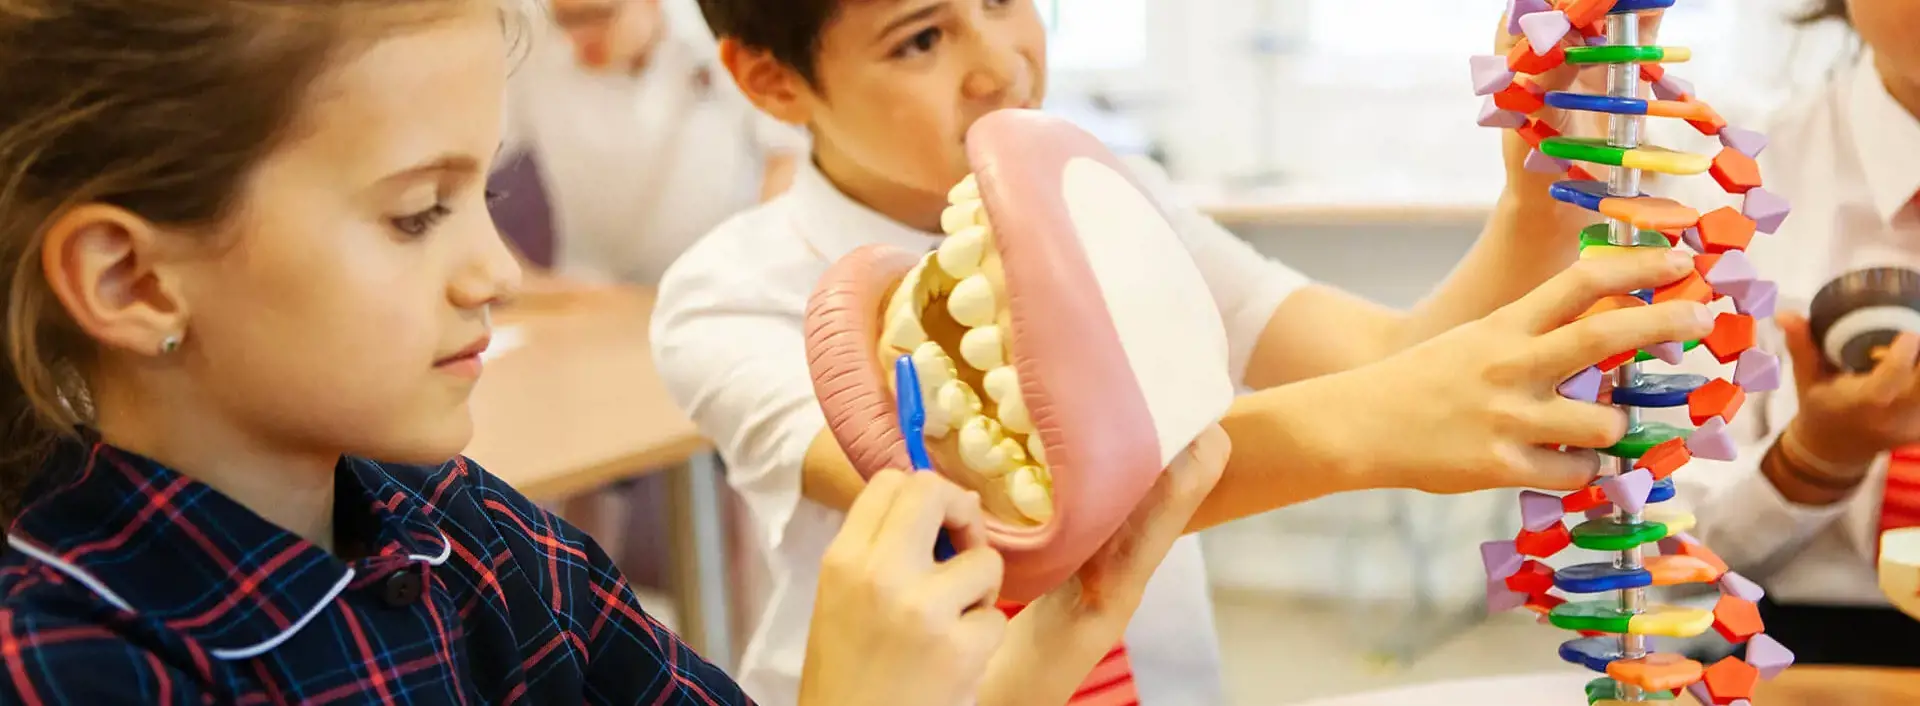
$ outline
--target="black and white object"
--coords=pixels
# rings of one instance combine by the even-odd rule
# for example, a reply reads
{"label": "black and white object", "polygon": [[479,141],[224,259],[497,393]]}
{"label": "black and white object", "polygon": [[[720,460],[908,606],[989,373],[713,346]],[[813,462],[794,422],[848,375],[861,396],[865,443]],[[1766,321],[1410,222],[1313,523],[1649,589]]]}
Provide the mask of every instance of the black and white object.
{"label": "black and white object", "polygon": [[1920,333],[1920,273],[1901,268],[1879,267],[1850,272],[1825,285],[1813,298],[1809,312],[1810,330],[1827,363],[1841,370],[1858,373],[1871,370],[1878,360],[1875,352],[1891,345],[1899,334],[1905,332]]}

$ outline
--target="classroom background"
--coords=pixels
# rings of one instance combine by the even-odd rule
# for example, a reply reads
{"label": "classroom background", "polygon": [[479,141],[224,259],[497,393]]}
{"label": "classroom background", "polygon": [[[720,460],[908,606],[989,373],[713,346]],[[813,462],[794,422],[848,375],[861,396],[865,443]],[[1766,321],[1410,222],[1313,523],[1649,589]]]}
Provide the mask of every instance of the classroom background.
{"label": "classroom background", "polygon": [[[1468,56],[1489,53],[1503,0],[1038,0],[1052,30],[1049,110],[1070,117],[1124,154],[1159,162],[1204,209],[1253,245],[1312,276],[1392,305],[1408,306],[1450,270],[1478,232],[1501,185],[1497,132],[1474,125],[1480,102],[1468,80]],[[737,661],[762,599],[757,550],[713,458],[652,375],[646,341],[647,290],[633,285],[508,311],[476,400],[479,434],[469,455],[603,535],[614,534],[623,566],[648,590],[647,604],[723,667]],[[1240,703],[1282,704],[1443,678],[1533,672],[1564,667],[1555,651],[1566,633],[1537,624],[1525,610],[1487,619],[1478,544],[1513,533],[1520,519],[1511,492],[1448,497],[1381,491],[1331,497],[1210,531],[1204,535],[1230,691]],[[1795,29],[1785,18],[1805,5],[1795,0],[1683,0],[1665,19],[1659,43],[1695,49],[1683,73],[1730,119],[1763,113],[1844,61],[1851,43],[1838,28]],[[711,42],[692,0],[666,1],[672,31],[690,40]]]}

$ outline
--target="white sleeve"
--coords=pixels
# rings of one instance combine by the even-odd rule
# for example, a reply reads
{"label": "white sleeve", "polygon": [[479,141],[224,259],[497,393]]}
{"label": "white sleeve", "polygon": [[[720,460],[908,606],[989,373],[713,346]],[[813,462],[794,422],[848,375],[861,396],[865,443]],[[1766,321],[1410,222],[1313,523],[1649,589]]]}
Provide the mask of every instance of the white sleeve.
{"label": "white sleeve", "polygon": [[663,278],[651,324],[651,342],[655,364],[671,396],[707,439],[712,440],[726,464],[729,483],[746,501],[769,549],[779,548],[800,501],[804,460],[811,442],[825,427],[824,416],[817,404],[807,363],[802,322],[793,309],[748,281],[726,274],[728,267],[704,266],[725,259],[696,247]]}
{"label": "white sleeve", "polygon": [[[1780,329],[1767,320],[1757,327],[1759,347],[1779,357],[1782,378],[1779,390],[1751,394],[1728,428],[1737,445],[1738,455],[1735,461],[1724,462],[1695,458],[1673,475],[1679,501],[1693,510],[1698,524],[1693,533],[1734,568],[1760,577],[1842,516],[1850,503],[1845,501],[1824,507],[1810,507],[1789,501],[1759,470],[1761,460],[1798,409],[1792,371]],[[1731,367],[1719,363],[1703,348],[1688,353],[1679,370],[1715,378],[1731,376]],[[1685,407],[1659,411],[1664,419],[1687,428]],[[1650,369],[1666,367],[1657,363],[1644,366]]]}
{"label": "white sleeve", "polygon": [[1198,269],[1206,281],[1223,318],[1229,346],[1230,373],[1236,385],[1243,385],[1252,353],[1273,314],[1285,298],[1311,282],[1304,274],[1262,253],[1197,208],[1179,192],[1161,167],[1145,159],[1129,160],[1129,166],[1146,191],[1156,200],[1184,241]]}

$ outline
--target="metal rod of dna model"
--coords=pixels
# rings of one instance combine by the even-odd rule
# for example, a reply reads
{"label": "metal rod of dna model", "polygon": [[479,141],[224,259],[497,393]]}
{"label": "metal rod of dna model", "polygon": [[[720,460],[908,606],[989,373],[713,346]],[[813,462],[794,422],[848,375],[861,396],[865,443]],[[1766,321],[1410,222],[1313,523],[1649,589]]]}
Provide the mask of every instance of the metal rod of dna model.
{"label": "metal rod of dna model", "polygon": [[[1612,375],[1609,403],[1625,409],[1630,429],[1622,440],[1601,452],[1608,462],[1596,484],[1563,497],[1525,490],[1519,497],[1523,528],[1513,540],[1483,543],[1490,612],[1527,607],[1556,627],[1581,633],[1560,647],[1562,659],[1604,675],[1587,684],[1587,700],[1592,705],[1672,700],[1684,689],[1704,704],[1745,704],[1757,680],[1773,677],[1792,663],[1792,653],[1764,633],[1756,605],[1762,592],[1688,534],[1694,517],[1666,504],[1675,497],[1671,476],[1694,457],[1732,461],[1736,451],[1726,428],[1750,391],[1772,390],[1780,384],[1779,360],[1754,345],[1754,319],[1772,316],[1778,287],[1760,278],[1743,251],[1756,232],[1774,233],[1788,213],[1787,203],[1763,189],[1755,158],[1766,145],[1765,136],[1730,126],[1683,81],[1664,72],[1664,64],[1689,60],[1688,49],[1641,44],[1640,14],[1668,9],[1676,0],[1511,0],[1508,31],[1522,38],[1507,56],[1473,57],[1475,92],[1488,97],[1479,124],[1516,130],[1533,148],[1526,168],[1568,175],[1550,188],[1554,199],[1595,212],[1605,219],[1580,232],[1582,259],[1643,247],[1687,247],[1695,254],[1696,272],[1658,289],[1608,298],[1583,315],[1680,299],[1725,305],[1709,337],[1616,354],[1566,381],[1559,390],[1567,397],[1597,402],[1605,376]],[[1743,196],[1743,205],[1706,212],[1640,190],[1643,171],[1679,177],[1708,173],[1730,194]],[[1647,117],[1681,119],[1703,134],[1718,137],[1724,148],[1713,158],[1643,145],[1642,124]],[[1693,638],[1711,630],[1746,649],[1745,658],[1730,656],[1710,666],[1658,649],[1652,638]],[[1530,78],[1568,64],[1607,67],[1605,95],[1544,90]],[[1547,108],[1607,115],[1609,132],[1603,139],[1565,136],[1532,115]],[[1721,363],[1736,365],[1731,379],[1640,371],[1638,364],[1657,359],[1673,365],[1699,346]],[[1720,594],[1713,610],[1650,603],[1649,589],[1688,584],[1716,585]],[[1570,546],[1605,554],[1610,560],[1553,568],[1544,562]],[[1643,419],[1640,409],[1684,407],[1695,429]],[[1602,182],[1583,164],[1611,168]],[[1585,520],[1569,529],[1568,514],[1584,514]],[[1642,82],[1651,84],[1653,100],[1640,96]],[[1589,597],[1571,602],[1562,593]]]}

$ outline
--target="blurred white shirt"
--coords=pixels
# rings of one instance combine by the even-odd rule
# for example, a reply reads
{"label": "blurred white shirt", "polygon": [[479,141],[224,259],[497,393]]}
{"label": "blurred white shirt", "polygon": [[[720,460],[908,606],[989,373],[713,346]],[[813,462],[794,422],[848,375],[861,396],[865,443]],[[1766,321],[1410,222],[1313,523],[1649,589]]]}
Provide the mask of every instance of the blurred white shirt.
{"label": "blurred white shirt", "polygon": [[[750,696],[768,706],[795,705],[821,559],[845,514],[805,499],[801,491],[805,450],[826,427],[808,368],[803,326],[808,297],[832,263],[861,245],[883,243],[923,252],[937,246],[941,236],[912,229],[851,200],[808,163],[802,165],[789,192],[730,220],[687,252],[662,281],[651,329],[656,364],[671,394],[721,452],[731,486],[745,498],[770,554],[773,594],[736,675]],[[1155,574],[1124,638],[1143,703],[1155,706],[1212,706],[1226,703],[1206,574],[1197,536],[1181,538]],[[1213,293],[1226,326],[1233,379],[1242,380],[1253,347],[1280,301],[1309,281],[1296,271],[1270,260],[1188,204],[1177,201],[1164,174],[1140,164],[1135,171],[1168,214]]]}
{"label": "blurred white shirt", "polygon": [[590,281],[655,283],[677,256],[720,222],[759,202],[767,160],[774,155],[803,155],[807,144],[804,134],[757,111],[737,90],[707,44],[669,32],[638,75],[590,72],[576,65],[567,38],[549,26],[532,31],[529,50],[509,81],[505,143],[501,163],[526,150],[536,158],[554,220],[556,270],[567,277]]}
{"label": "blurred white shirt", "polygon": [[[1762,278],[1780,283],[1780,310],[1804,312],[1816,292],[1839,274],[1862,267],[1897,266],[1920,270],[1920,215],[1910,205],[1920,188],[1920,123],[1887,93],[1868,53],[1826,85],[1791,103],[1760,125],[1740,125],[1767,132],[1771,145],[1758,157],[1765,188],[1788,199],[1794,209],[1776,234],[1758,233],[1747,251]],[[1759,344],[1781,358],[1782,386],[1777,392],[1751,394],[1730,429],[1741,444],[1738,460],[1728,463],[1696,459],[1675,476],[1682,501],[1693,505],[1700,524],[1694,533],[1738,571],[1761,583],[1779,603],[1877,607],[1888,605],[1877,584],[1875,551],[1887,458],[1878,459],[1867,481],[1849,499],[1827,507],[1807,507],[1788,502],[1758,470],[1759,461],[1798,410],[1790,360],[1779,328],[1768,319],[1759,326]],[[1663,179],[1647,189],[1706,211],[1741,202],[1705,176]],[[1681,121],[1651,120],[1652,143],[1714,154],[1719,144],[1682,136],[1689,128]],[[1732,373],[1701,350],[1690,353],[1682,369],[1719,378]],[[1685,425],[1685,409],[1649,411],[1648,417]]]}

